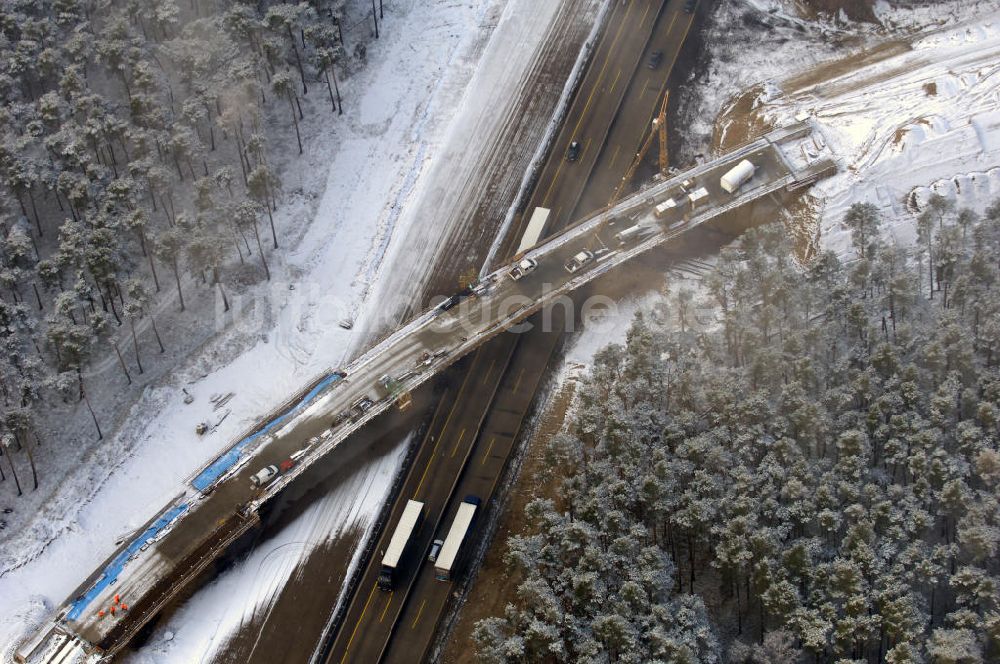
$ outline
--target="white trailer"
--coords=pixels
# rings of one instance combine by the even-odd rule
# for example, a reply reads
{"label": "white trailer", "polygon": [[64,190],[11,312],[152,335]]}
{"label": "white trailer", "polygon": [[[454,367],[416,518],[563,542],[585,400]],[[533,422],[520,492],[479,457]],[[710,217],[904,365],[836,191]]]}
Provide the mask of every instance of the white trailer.
{"label": "white trailer", "polygon": [[738,164],[727,172],[721,177],[720,184],[723,190],[731,194],[735,192],[754,175],[756,167],[748,160],[744,159]]}
{"label": "white trailer", "polygon": [[707,203],[709,194],[705,187],[701,187],[692,192],[688,195],[692,208],[695,208],[702,204]]}
{"label": "white trailer", "polygon": [[393,586],[394,575],[414,531],[422,518],[424,505],[421,501],[408,500],[400,519],[383,556],[380,573],[377,580],[378,586],[384,590],[391,590]]}
{"label": "white trailer", "polygon": [[638,225],[634,225],[615,234],[615,238],[619,245],[623,245],[637,238],[642,231],[642,227]]}
{"label": "white trailer", "polygon": [[475,496],[467,496],[463,502],[459,505],[458,510],[435,562],[435,579],[445,581],[450,581],[452,577],[460,549],[472,524],[476,512],[481,501]]}
{"label": "white trailer", "polygon": [[542,207],[536,207],[533,212],[516,252],[518,255],[526,251],[536,245],[546,227],[550,213],[550,209]]}
{"label": "white trailer", "polygon": [[655,206],[654,213],[657,218],[661,218],[667,214],[680,208],[677,202],[674,198],[669,198]]}

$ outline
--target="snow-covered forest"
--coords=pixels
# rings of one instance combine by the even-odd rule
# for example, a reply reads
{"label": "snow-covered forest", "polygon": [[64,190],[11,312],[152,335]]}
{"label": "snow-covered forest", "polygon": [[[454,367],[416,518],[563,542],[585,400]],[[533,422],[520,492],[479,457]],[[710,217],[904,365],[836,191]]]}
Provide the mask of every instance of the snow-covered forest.
{"label": "snow-covered forest", "polygon": [[849,261],[826,252],[804,267],[793,261],[789,237],[780,224],[754,229],[722,252],[702,298],[685,289],[672,293],[647,314],[637,316],[624,345],[610,345],[596,356],[567,433],[555,437],[546,452],[553,483],[528,506],[529,532],[509,539],[507,559],[518,592],[504,614],[479,622],[475,635],[483,662],[923,662],[974,663],[1000,660],[1000,450],[1000,201],[980,218],[935,196],[917,217],[918,244],[906,250],[885,239],[875,206],[855,203],[844,218],[854,246]]}
{"label": "snow-covered forest", "polygon": [[[211,298],[227,309],[234,290],[270,278],[267,255],[280,249],[283,240],[272,219],[280,198],[281,183],[270,156],[276,150],[302,153],[303,96],[310,93],[324,101],[305,108],[335,116],[340,112],[337,76],[347,62],[340,29],[344,0],[319,0],[298,4],[220,0],[10,0],[0,5],[0,96],[0,335],[0,390],[2,394],[0,481],[13,480],[18,494],[39,484],[32,449],[39,444],[66,444],[40,440],[40,420],[79,401],[92,413],[92,438],[103,436],[85,376],[88,363],[111,357],[128,383],[144,372],[143,359],[165,351],[155,311],[184,311],[193,298]],[[266,120],[288,126],[289,145],[276,145]]]}

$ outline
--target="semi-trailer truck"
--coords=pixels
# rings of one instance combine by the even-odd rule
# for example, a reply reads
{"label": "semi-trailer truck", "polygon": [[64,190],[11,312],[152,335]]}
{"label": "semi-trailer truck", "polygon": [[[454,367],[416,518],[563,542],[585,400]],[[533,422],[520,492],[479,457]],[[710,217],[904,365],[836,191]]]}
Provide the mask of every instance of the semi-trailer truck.
{"label": "semi-trailer truck", "polygon": [[478,497],[469,494],[459,506],[450,529],[441,547],[435,562],[435,579],[445,581],[450,581],[455,571],[456,565],[460,551],[474,520],[478,508],[481,502]]}
{"label": "semi-trailer truck", "polygon": [[550,209],[542,207],[536,207],[533,212],[528,224],[515,253],[518,255],[522,254],[536,245],[541,237],[547,225],[550,214]]}
{"label": "semi-trailer truck", "polygon": [[414,532],[422,519],[424,504],[413,500],[408,501],[383,556],[380,572],[376,584],[383,590],[389,590],[393,588],[395,572],[399,567],[405,552]]}

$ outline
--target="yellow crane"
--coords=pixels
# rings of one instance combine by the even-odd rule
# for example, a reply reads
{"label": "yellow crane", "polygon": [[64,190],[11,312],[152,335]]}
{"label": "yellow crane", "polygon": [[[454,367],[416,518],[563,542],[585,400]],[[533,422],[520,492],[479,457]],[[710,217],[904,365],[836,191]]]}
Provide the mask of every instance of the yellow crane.
{"label": "yellow crane", "polygon": [[651,130],[649,134],[608,202],[609,206],[619,199],[626,185],[632,178],[639,165],[645,157],[655,137],[659,139],[659,168],[661,173],[666,174],[669,167],[667,136],[667,111],[669,96],[669,89],[664,94],[658,115],[653,119]]}

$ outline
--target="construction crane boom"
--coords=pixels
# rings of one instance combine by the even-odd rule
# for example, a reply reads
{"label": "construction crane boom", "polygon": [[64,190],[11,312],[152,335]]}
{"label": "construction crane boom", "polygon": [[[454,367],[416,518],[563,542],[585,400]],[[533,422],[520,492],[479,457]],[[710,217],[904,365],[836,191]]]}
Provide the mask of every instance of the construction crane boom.
{"label": "construction crane boom", "polygon": [[659,112],[652,122],[651,130],[619,184],[609,201],[609,206],[619,199],[626,185],[632,178],[639,165],[645,157],[654,139],[659,138],[659,166],[661,173],[666,173],[669,167],[667,140],[667,121],[666,116],[669,97],[669,89],[664,94]]}

